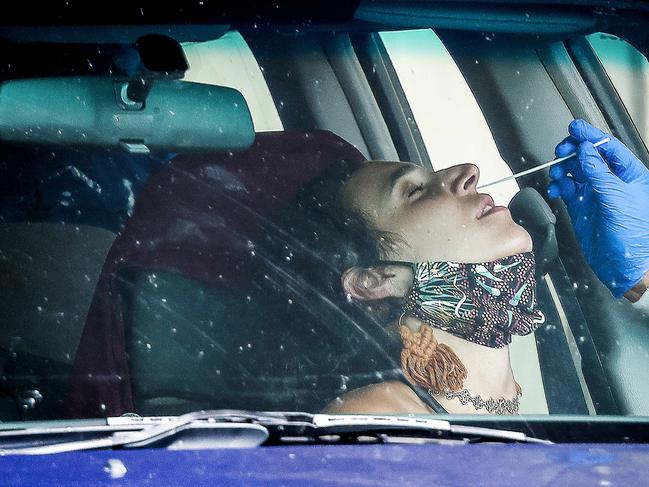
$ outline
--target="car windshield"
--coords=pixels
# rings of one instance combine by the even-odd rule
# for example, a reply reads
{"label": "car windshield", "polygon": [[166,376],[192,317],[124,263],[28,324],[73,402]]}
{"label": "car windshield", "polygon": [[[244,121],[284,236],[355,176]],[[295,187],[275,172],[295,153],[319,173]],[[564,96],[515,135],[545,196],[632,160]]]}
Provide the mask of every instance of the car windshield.
{"label": "car windshield", "polygon": [[[109,30],[82,28],[3,28],[0,97],[0,311],[0,421],[176,415],[207,408],[340,413],[638,416],[648,415],[649,317],[641,306],[615,298],[587,267],[562,200],[547,198],[548,169],[510,177],[553,159],[572,119],[581,118],[624,141],[644,162],[647,158],[649,68],[641,24],[616,23],[616,12],[576,11],[515,9],[511,17],[501,9],[480,20],[461,10],[446,18],[437,10],[403,11],[399,2],[370,2],[360,5],[353,20],[337,24],[280,24],[248,22],[166,28],[114,26]],[[527,309],[513,320],[506,300],[496,301],[494,288],[462,289],[456,278],[484,270],[516,284]],[[447,284],[447,294],[425,298],[424,274]],[[426,301],[444,303],[426,315]],[[497,320],[509,314],[508,328]]]}

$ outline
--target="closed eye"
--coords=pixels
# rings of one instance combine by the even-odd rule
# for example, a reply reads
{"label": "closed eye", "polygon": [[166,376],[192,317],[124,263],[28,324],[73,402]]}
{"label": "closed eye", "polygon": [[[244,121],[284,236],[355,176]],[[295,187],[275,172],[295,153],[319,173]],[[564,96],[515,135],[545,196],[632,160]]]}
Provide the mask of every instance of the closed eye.
{"label": "closed eye", "polygon": [[414,196],[417,192],[422,191],[423,191],[424,187],[423,183],[418,185],[411,188],[408,192],[408,198],[410,198]]}

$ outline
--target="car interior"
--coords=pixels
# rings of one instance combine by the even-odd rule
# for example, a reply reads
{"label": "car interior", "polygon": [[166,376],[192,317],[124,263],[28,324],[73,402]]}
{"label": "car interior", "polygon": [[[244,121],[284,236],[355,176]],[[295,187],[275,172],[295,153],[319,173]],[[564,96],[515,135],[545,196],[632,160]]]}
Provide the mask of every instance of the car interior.
{"label": "car interior", "polygon": [[[125,30],[122,38],[65,41],[65,30],[23,38],[20,30],[3,29],[2,54],[16,66],[3,72],[0,92],[1,185],[0,244],[0,309],[4,310],[0,336],[0,417],[2,421],[114,416],[126,413],[159,416],[216,408],[317,412],[343,392],[386,379],[404,380],[384,329],[345,312],[292,272],[290,266],[319,265],[317,256],[293,263],[291,239],[271,224],[269,215],[335,159],[409,161],[435,171],[467,161],[477,165],[485,182],[507,176],[549,160],[572,118],[583,118],[618,137],[646,162],[649,156],[641,135],[587,36],[604,35],[588,19],[537,15],[516,29],[500,26],[498,16],[472,23],[447,21],[436,11],[410,9],[395,23],[399,2],[371,2],[351,27],[266,27],[254,25],[217,26],[189,35],[186,30],[145,32],[176,40],[188,65],[181,73],[151,76],[145,111],[123,116],[102,97],[116,97],[111,87],[139,77],[143,68],[129,68],[128,53],[146,54],[141,32]],[[549,207],[556,220],[549,238],[555,245],[538,283],[538,300],[547,320],[534,335],[514,338],[511,365],[523,389],[520,414],[646,415],[649,391],[644,376],[649,364],[649,319],[627,302],[615,300],[585,264],[562,202],[545,197],[549,178],[545,170],[493,187],[493,198],[506,205],[521,188],[533,188],[545,198],[526,200],[522,212]],[[286,251],[272,256],[263,249],[268,240]],[[641,52],[648,46],[630,39]]]}

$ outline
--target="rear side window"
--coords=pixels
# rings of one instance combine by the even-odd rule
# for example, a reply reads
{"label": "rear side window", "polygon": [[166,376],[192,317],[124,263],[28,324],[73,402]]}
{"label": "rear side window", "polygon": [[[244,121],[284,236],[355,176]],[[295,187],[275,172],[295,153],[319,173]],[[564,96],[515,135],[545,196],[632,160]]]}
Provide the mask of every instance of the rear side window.
{"label": "rear side window", "polygon": [[[470,88],[450,54],[435,32],[429,29],[419,30],[383,32],[381,37],[397,74],[423,139],[434,170],[438,171],[457,164],[472,163],[480,166],[482,182],[492,181],[510,175],[511,171],[499,153],[490,129],[480,108]],[[517,183],[513,180],[489,189],[497,204],[506,205],[519,189]]]}
{"label": "rear side window", "polygon": [[596,53],[609,78],[615,87],[646,146],[649,141],[649,103],[647,99],[647,93],[649,89],[649,63],[646,57],[631,44],[623,39],[613,35],[604,33],[597,33],[587,36],[588,41]]}
{"label": "rear side window", "polygon": [[183,49],[187,58],[190,68],[185,75],[184,80],[194,82],[235,88],[242,93],[250,109],[256,132],[282,130],[283,126],[272,98],[264,80],[262,71],[246,42],[238,31],[230,31],[218,39],[204,42],[189,42],[183,44]]}

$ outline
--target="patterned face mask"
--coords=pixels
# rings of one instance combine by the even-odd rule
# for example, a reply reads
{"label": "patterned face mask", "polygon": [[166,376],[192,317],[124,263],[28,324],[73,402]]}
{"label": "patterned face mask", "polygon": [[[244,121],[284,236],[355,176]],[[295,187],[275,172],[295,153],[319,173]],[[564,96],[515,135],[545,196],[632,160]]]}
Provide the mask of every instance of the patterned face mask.
{"label": "patterned face mask", "polygon": [[404,325],[400,327],[403,346],[401,355],[402,369],[411,382],[437,390],[460,390],[467,373],[465,367],[450,347],[437,342],[432,332],[436,328],[477,344],[493,348],[501,348],[511,343],[512,334],[521,335],[529,334],[546,320],[536,304],[535,262],[533,252],[526,252],[485,263],[423,262],[412,263],[414,282],[403,306],[403,313],[412,315],[430,325],[414,332]]}
{"label": "patterned face mask", "polygon": [[412,264],[415,278],[412,289],[406,298],[403,311],[435,327],[472,342],[492,348],[501,348],[511,343],[511,334],[526,335],[534,331],[546,319],[537,308],[536,299],[535,260],[532,252],[525,252],[486,263],[420,262]]}

